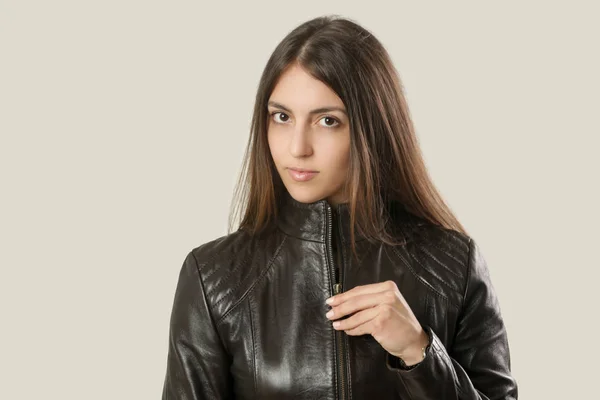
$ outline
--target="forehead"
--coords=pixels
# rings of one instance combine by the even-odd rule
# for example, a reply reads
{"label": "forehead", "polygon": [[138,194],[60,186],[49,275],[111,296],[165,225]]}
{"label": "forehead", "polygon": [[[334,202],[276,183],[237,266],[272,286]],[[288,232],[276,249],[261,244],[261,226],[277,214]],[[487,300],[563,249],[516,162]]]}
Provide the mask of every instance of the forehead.
{"label": "forehead", "polygon": [[323,105],[344,107],[342,100],[332,89],[322,82],[309,74],[302,68],[295,63],[283,71],[268,101],[274,101],[285,105],[296,110],[306,110]]}

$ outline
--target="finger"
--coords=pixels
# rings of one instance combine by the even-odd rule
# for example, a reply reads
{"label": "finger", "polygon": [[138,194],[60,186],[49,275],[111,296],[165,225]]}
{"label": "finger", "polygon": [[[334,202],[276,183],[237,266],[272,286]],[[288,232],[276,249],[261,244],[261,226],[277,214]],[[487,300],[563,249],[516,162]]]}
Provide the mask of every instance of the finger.
{"label": "finger", "polygon": [[383,282],[365,285],[357,286],[343,293],[333,296],[326,300],[326,304],[335,305],[340,304],[355,296],[374,293],[378,293],[387,290],[398,290],[396,282],[389,280]]}
{"label": "finger", "polygon": [[337,306],[334,306],[326,315],[326,317],[332,320],[341,318],[347,315],[369,308],[377,306],[381,304],[393,304],[398,300],[397,293],[392,291],[384,291],[386,292],[372,293],[356,296],[344,302]]}
{"label": "finger", "polygon": [[379,306],[375,308],[376,310],[376,316],[352,329],[347,330],[345,331],[348,335],[355,336],[367,334],[371,334],[376,340],[378,340],[376,336],[380,333],[383,328],[385,324],[385,321],[390,319],[390,316],[394,314],[393,308],[389,306]]}
{"label": "finger", "polygon": [[346,319],[341,320],[333,322],[334,329],[339,330],[351,330],[367,322],[376,317],[379,312],[378,307],[373,307],[359,312]]}
{"label": "finger", "polygon": [[370,334],[369,329],[369,324],[370,324],[372,320],[370,321],[365,322],[367,323],[362,324],[357,327],[356,328],[344,331],[347,335],[352,336],[359,336],[363,335]]}
{"label": "finger", "polygon": [[[348,329],[344,331],[347,334],[351,336],[358,336],[367,334],[371,334],[372,327],[374,322],[378,319],[379,313],[372,318],[365,322],[351,329]],[[374,309],[377,310],[377,308]]]}

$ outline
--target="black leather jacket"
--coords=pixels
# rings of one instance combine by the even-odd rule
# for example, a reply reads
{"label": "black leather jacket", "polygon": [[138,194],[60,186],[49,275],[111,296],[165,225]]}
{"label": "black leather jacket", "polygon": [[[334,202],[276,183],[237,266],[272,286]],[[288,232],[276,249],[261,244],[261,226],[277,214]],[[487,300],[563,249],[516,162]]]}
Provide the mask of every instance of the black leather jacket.
{"label": "black leather jacket", "polygon": [[[187,255],[180,273],[171,314],[167,365],[162,398],[171,400],[230,399],[517,399],[517,384],[510,372],[510,359],[507,335],[485,261],[476,243],[466,235],[431,224],[398,207],[393,220],[398,233],[407,239],[405,245],[391,246],[357,236],[356,241],[360,262],[351,259],[349,243],[349,216],[346,204],[332,207],[324,200],[310,204],[300,203],[288,195],[275,229],[268,234],[252,236],[241,230],[208,242],[194,249]],[[325,315],[329,308],[324,300],[332,295],[335,282],[342,282],[342,290],[386,280],[394,281],[431,340],[425,359],[410,370],[401,369],[396,361],[371,335],[352,336],[334,330]]]}

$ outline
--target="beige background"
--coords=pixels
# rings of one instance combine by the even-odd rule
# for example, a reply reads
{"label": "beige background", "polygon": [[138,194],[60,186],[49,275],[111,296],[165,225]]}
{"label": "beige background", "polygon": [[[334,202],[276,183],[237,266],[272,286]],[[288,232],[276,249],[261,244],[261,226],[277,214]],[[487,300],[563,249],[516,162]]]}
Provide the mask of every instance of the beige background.
{"label": "beige background", "polygon": [[351,17],[374,33],[390,51],[401,77],[429,169],[443,195],[484,251],[501,303],[512,351],[512,363],[522,399],[575,399],[597,387],[598,347],[596,343],[598,254],[598,154],[600,78],[598,8],[593,1],[418,2],[266,2],[132,1],[52,1],[0,0],[0,267],[0,337],[0,399],[160,399],[165,369],[169,318],[178,271],[188,250],[225,233],[231,196],[246,140],[259,75],[276,44],[300,22],[329,12]]}

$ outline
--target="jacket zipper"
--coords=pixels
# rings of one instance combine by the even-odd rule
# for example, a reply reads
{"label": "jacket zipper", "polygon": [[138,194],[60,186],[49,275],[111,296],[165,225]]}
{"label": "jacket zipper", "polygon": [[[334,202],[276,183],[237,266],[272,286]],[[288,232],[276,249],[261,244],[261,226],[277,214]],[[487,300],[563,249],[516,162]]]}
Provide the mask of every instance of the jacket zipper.
{"label": "jacket zipper", "polygon": [[[328,234],[327,238],[328,242],[328,254],[330,262],[330,266],[331,280],[333,284],[332,290],[334,295],[343,292],[341,265],[337,266],[334,261],[332,248],[333,228],[333,219],[331,207],[328,205]],[[344,342],[343,331],[335,331],[335,340],[337,359],[337,372],[339,385],[338,386],[338,398],[344,400],[347,398],[346,393],[346,376]],[[341,249],[338,244],[337,254],[339,259]]]}

